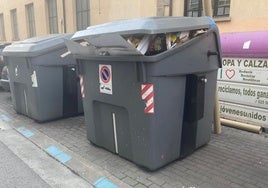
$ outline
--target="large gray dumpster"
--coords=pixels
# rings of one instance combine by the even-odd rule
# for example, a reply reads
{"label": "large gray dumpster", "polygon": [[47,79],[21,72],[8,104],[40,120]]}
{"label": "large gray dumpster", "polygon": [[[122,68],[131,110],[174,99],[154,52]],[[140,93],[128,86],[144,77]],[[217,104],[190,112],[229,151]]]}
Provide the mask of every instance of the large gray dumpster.
{"label": "large gray dumpster", "polygon": [[70,39],[71,35],[69,34],[57,34],[55,35],[51,35],[32,38],[17,42],[5,48],[3,52],[4,59],[8,66],[10,81],[10,86],[13,105],[15,110],[19,113],[23,114],[40,122],[42,122],[64,117],[73,116],[83,112],[82,101],[80,92],[76,64],[74,58],[70,56],[62,59],[60,55],[67,51],[65,44],[63,39]]}
{"label": "large gray dumpster", "polygon": [[[211,127],[213,123],[213,112],[215,95],[217,71],[221,64],[221,53],[217,25],[208,17],[196,18],[172,17],[160,18],[156,17],[118,21],[90,27],[85,30],[75,33],[71,40],[66,40],[65,43],[78,62],[78,66],[84,86],[84,97],[83,101],[88,139],[96,145],[104,148],[149,169],[154,170],[172,161],[189,154],[199,147],[207,143],[210,139]],[[169,35],[177,37],[175,43],[170,44]]]}

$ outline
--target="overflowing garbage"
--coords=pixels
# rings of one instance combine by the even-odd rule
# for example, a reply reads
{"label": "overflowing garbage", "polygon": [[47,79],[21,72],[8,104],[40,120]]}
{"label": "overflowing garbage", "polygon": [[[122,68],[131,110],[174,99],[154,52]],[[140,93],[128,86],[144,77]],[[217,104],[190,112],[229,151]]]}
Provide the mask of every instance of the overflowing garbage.
{"label": "overflowing garbage", "polygon": [[139,34],[124,36],[123,37],[126,41],[135,47],[138,51],[144,55],[149,56],[156,55],[165,51],[175,48],[184,43],[198,36],[207,32],[207,29],[201,29],[199,30],[185,31],[181,32],[165,33],[150,35],[145,35]]}
{"label": "overflowing garbage", "polygon": [[[194,38],[207,32],[208,29],[198,29],[196,30],[185,31],[177,32],[166,33],[150,34],[142,34],[138,33],[134,34],[122,35],[114,33],[105,35],[90,36],[82,39],[75,40],[75,43],[70,41],[64,41],[70,50],[71,49],[72,53],[87,54],[104,56],[115,55],[140,55],[151,56],[156,55],[169,50],[176,48],[190,40]],[[70,52],[66,52],[68,53],[61,55],[64,56],[70,54]]]}

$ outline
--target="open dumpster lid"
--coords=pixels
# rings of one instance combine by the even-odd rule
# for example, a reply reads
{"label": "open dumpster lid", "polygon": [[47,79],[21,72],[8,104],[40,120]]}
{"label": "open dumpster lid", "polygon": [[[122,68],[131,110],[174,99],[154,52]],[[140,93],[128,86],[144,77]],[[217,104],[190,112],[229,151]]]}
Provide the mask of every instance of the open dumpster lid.
{"label": "open dumpster lid", "polygon": [[[121,20],[89,27],[85,30],[76,32],[70,40],[65,40],[66,45],[71,53],[76,56],[81,56],[89,58],[93,58],[101,56],[118,57],[123,56],[123,58],[129,56],[136,56],[135,59],[142,57],[144,61],[148,55],[148,49],[151,49],[152,45],[156,44],[155,41],[159,42],[162,46],[157,49],[164,49],[158,53],[149,53],[152,54],[161,54],[169,49],[167,35],[171,35],[175,34],[177,39],[175,44],[177,48],[182,38],[193,39],[192,34],[201,30],[205,32],[211,29],[216,32],[217,26],[211,18],[207,17],[200,17],[196,18],[188,17],[149,17],[147,18],[142,18],[127,20]],[[131,38],[139,39],[138,43],[133,42]],[[148,58],[148,60],[152,60],[152,58]]]}
{"label": "open dumpster lid", "polygon": [[84,30],[76,32],[72,38],[72,39],[77,40],[81,39],[87,36],[92,36],[106,34],[116,33],[121,35],[134,34],[140,33],[141,34],[153,34],[170,32],[187,31],[191,30],[209,28],[211,23],[209,17],[200,17],[196,18],[190,17],[150,17],[146,18],[142,18],[126,20],[121,20],[94,26],[91,26]]}
{"label": "open dumpster lid", "polygon": [[70,39],[72,35],[73,34],[53,34],[49,35],[30,38],[20,41],[16,42],[6,47],[3,51],[3,55],[6,56],[13,56],[32,57],[37,56],[54,50],[62,47],[65,45],[63,39]]}
{"label": "open dumpster lid", "polygon": [[223,57],[242,57],[263,58],[267,58],[268,56],[268,31],[257,31],[253,32],[246,32],[228,33],[224,33],[220,35],[220,37],[222,48],[222,53]]}

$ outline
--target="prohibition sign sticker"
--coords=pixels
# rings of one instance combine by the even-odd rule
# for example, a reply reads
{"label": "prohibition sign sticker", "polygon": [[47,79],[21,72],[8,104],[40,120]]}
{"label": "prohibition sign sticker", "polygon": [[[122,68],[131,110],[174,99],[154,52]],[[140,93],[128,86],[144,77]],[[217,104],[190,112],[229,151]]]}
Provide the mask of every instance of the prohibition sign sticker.
{"label": "prohibition sign sticker", "polygon": [[100,89],[100,93],[111,94],[112,94],[112,72],[111,65],[104,65],[100,64],[99,67],[99,77]]}
{"label": "prohibition sign sticker", "polygon": [[109,67],[108,69],[108,67],[104,65],[104,67],[103,65],[100,69],[100,73],[99,74],[102,82],[105,83],[109,83],[110,79],[111,72]]}

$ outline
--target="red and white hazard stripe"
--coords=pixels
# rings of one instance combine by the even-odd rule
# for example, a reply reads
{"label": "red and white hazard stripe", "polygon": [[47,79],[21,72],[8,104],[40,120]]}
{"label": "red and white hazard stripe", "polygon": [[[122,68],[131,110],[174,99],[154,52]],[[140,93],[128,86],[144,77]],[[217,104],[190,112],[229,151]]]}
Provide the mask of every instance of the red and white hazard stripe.
{"label": "red and white hazard stripe", "polygon": [[83,76],[81,75],[79,75],[80,81],[81,95],[84,99],[85,96],[84,87]]}
{"label": "red and white hazard stripe", "polygon": [[141,94],[142,98],[145,102],[146,106],[145,105],[144,113],[153,114],[154,112],[154,88],[153,84],[142,84],[141,87]]}

